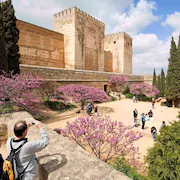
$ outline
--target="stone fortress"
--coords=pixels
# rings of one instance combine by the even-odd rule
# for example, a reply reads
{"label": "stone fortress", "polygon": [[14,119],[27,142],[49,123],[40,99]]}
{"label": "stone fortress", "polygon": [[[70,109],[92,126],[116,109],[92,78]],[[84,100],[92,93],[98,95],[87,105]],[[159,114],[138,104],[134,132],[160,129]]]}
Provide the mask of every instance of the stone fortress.
{"label": "stone fortress", "polygon": [[21,58],[20,61],[23,64],[36,65],[60,68],[72,69],[87,70],[111,72],[115,72],[123,74],[132,74],[132,38],[124,32],[115,34],[105,35],[105,24],[96,19],[84,12],[75,7],[69,9],[56,14],[53,16],[54,20],[54,32],[19,20],[17,22],[18,27],[20,30],[20,37],[19,42]]}
{"label": "stone fortress", "polygon": [[20,32],[18,44],[19,44],[21,57],[20,60],[21,68],[21,72],[27,73],[32,72],[43,76],[47,80],[62,82],[65,84],[70,83],[80,83],[86,85],[95,86],[105,90],[108,83],[109,77],[113,74],[124,74],[129,76],[129,82],[151,82],[151,77],[138,76],[132,75],[132,38],[127,34],[125,32],[105,35],[105,24],[77,8],[74,7],[53,15],[53,31],[19,20],[17,20],[17,27],[19,28]]}

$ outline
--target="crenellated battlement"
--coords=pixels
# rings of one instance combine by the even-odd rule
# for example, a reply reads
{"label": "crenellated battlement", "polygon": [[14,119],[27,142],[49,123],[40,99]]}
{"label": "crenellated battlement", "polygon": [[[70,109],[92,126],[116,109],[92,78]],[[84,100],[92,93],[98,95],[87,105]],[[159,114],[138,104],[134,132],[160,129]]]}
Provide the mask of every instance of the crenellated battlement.
{"label": "crenellated battlement", "polygon": [[55,19],[56,18],[57,18],[65,16],[68,14],[72,14],[70,13],[75,12],[81,14],[83,16],[88,18],[101,25],[101,26],[105,26],[105,24],[92,16],[88,14],[76,7],[71,7],[73,8],[70,8],[61,12],[57,13],[53,15]]}
{"label": "crenellated battlement", "polygon": [[52,16],[55,18],[61,17],[67,15],[67,14],[71,14],[73,9],[74,8],[76,8],[74,7],[72,8],[70,8],[55,14]]}
{"label": "crenellated battlement", "polygon": [[112,41],[116,40],[121,37],[122,37],[123,33],[124,32],[119,32],[117,33],[116,33],[105,35],[105,41],[108,41],[106,40],[111,41]]}
{"label": "crenellated battlement", "polygon": [[82,16],[86,17],[99,24],[102,26],[105,26],[105,24],[92,16],[79,9],[75,7],[77,13],[81,14]]}
{"label": "crenellated battlement", "polygon": [[130,37],[127,33],[123,32],[119,32],[117,33],[109,34],[105,35],[105,40],[111,40],[112,39],[113,40],[119,38],[117,37],[122,37],[123,35],[127,37],[132,39],[132,37]]}

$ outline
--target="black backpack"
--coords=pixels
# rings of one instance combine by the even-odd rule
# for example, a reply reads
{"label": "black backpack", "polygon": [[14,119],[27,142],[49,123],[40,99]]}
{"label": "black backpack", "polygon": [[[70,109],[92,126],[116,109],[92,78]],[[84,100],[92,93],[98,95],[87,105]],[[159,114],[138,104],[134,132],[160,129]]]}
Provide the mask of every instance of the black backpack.
{"label": "black backpack", "polygon": [[22,143],[18,148],[14,149],[13,150],[12,143],[13,139],[10,140],[11,151],[9,155],[3,163],[3,170],[0,180],[21,180],[23,177],[24,173],[27,168],[29,164],[27,166],[21,173],[18,172],[16,166],[16,156],[19,151],[20,153],[20,151],[23,146],[27,141],[27,140]]}
{"label": "black backpack", "polygon": [[3,166],[4,158],[3,160],[1,153],[0,155],[0,178],[2,176],[3,170]]}

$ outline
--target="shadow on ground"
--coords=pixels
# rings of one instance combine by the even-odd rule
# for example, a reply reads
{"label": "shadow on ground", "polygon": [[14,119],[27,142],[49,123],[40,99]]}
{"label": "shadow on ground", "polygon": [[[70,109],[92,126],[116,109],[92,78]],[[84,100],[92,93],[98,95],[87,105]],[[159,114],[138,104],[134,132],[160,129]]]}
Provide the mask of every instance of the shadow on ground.
{"label": "shadow on ground", "polygon": [[114,111],[114,109],[109,107],[98,107],[98,113],[102,114],[113,113]]}
{"label": "shadow on ground", "polygon": [[71,112],[67,114],[61,113],[59,114],[49,118],[49,119],[45,121],[46,124],[50,124],[56,122],[65,120],[69,119],[73,117],[77,117],[77,113],[73,112]]}

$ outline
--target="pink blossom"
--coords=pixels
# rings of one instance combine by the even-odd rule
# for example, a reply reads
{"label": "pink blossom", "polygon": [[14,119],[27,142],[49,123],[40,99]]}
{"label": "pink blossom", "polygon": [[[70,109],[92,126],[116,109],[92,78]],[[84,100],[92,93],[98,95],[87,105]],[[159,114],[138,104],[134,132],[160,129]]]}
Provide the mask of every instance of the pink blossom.
{"label": "pink blossom", "polygon": [[109,101],[109,99],[108,95],[104,91],[97,88],[85,86],[83,85],[77,85],[71,84],[69,85],[58,87],[55,93],[55,97],[58,98],[62,99],[68,102],[71,101],[73,101],[77,103],[81,103],[82,108],[85,108],[83,107],[86,101],[87,102],[102,102]]}
{"label": "pink blossom", "polygon": [[110,78],[109,82],[109,86],[113,89],[115,89],[119,87],[119,88],[123,88],[127,86],[128,82],[128,76],[120,75],[112,75]]}
{"label": "pink blossom", "polygon": [[159,92],[159,90],[154,86],[144,83],[135,83],[137,84],[132,84],[130,88],[130,92],[133,94],[140,95],[153,96],[157,96]]}
{"label": "pink blossom", "polygon": [[120,122],[114,121],[112,121],[110,117],[101,115],[103,116],[95,117],[94,116],[88,117],[81,117],[77,118],[74,122],[70,123],[68,121],[66,128],[64,129],[60,129],[61,134],[68,137],[78,143],[82,148],[87,150],[91,149],[91,152],[95,154],[96,156],[105,161],[107,161],[115,157],[119,157],[125,155],[126,155],[128,160],[131,161],[138,153],[138,149],[134,146],[133,142],[142,137],[142,135],[138,132],[134,132],[129,129],[131,128],[129,128]]}

